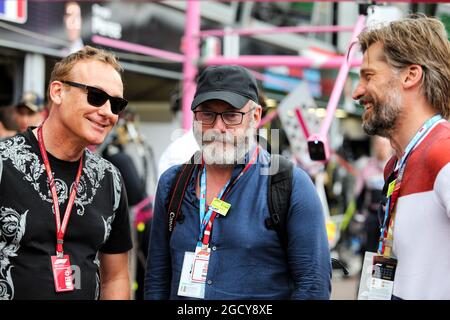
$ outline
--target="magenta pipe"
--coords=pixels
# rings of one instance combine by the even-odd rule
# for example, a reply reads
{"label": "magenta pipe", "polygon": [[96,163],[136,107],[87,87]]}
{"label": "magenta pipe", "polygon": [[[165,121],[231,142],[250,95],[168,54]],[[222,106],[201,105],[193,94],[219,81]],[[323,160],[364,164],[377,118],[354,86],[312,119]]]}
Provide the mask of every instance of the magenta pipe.
{"label": "magenta pipe", "polygon": [[199,44],[199,39],[198,35],[200,31],[200,4],[198,0],[187,1],[186,20],[185,25],[185,32],[182,45],[184,54],[183,72],[184,76],[183,83],[182,109],[183,113],[182,126],[186,131],[192,127],[193,114],[190,107],[193,100],[196,88],[196,83],[195,81],[198,70],[197,69],[197,63],[200,55]]}
{"label": "magenta pipe", "polygon": [[220,29],[208,30],[200,32],[200,37],[217,36],[222,36],[234,34],[241,35],[271,34],[280,33],[322,33],[329,32],[350,31],[354,30],[352,26],[292,26],[290,27],[281,27],[271,28],[251,29],[252,28],[226,30]]}
{"label": "magenta pipe", "polygon": [[306,139],[310,136],[309,129],[308,131],[307,125],[301,113],[299,108],[296,108],[295,111],[297,118],[302,128],[304,135]]}
{"label": "magenta pipe", "polygon": [[[347,57],[345,56],[333,56],[323,59],[323,61],[318,61],[307,57],[295,56],[263,56],[241,56],[234,58],[228,58],[221,56],[210,58],[203,61],[204,64],[208,66],[213,65],[239,65],[249,67],[258,67],[281,66],[293,66],[309,68],[331,69],[340,67],[346,61]],[[359,66],[363,63],[361,59],[357,59],[352,61],[349,66],[354,67]]]}
{"label": "magenta pipe", "polygon": [[273,121],[277,116],[278,118],[278,109],[276,109],[272,111],[263,118],[261,120],[258,126],[257,127],[258,129],[262,127],[267,123]]}
{"label": "magenta pipe", "polygon": [[348,75],[349,70],[351,66],[351,63],[356,47],[351,45],[351,44],[357,41],[357,37],[364,27],[365,19],[365,15],[360,15],[357,21],[351,38],[349,51],[348,55],[348,59],[344,60],[341,66],[327,106],[327,113],[325,118],[322,124],[319,136],[326,136],[328,132],[332,122],[334,115],[336,109],[346,80]]}
{"label": "magenta pipe", "polygon": [[91,38],[93,43],[114,48],[120,49],[126,51],[137,53],[141,54],[160,58],[172,61],[179,62],[184,62],[184,56],[180,54],[175,53],[150,47],[119,40],[112,39],[96,35]]}

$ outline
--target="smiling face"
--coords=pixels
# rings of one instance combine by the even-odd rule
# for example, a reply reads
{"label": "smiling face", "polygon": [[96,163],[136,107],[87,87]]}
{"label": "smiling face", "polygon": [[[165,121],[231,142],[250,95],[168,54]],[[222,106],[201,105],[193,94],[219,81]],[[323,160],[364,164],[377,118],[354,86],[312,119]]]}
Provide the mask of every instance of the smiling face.
{"label": "smiling face", "polygon": [[377,42],[368,48],[364,54],[363,61],[360,73],[360,81],[353,94],[354,100],[359,100],[360,104],[364,106],[364,112],[362,116],[363,124],[363,128],[367,134],[389,137],[396,127],[398,123],[402,109],[402,99],[400,82],[398,74],[389,66],[384,58],[382,45]]}
{"label": "smiling face", "polygon": [[[53,102],[58,112],[59,118],[66,130],[83,145],[96,145],[101,144],[118,120],[118,116],[112,113],[109,99],[99,108],[88,103],[86,91],[82,88],[72,87],[55,80],[51,85],[55,88],[56,98]],[[75,64],[67,80],[87,85],[98,88],[115,97],[123,97],[123,84],[119,74],[110,64],[95,60],[82,60]]]}

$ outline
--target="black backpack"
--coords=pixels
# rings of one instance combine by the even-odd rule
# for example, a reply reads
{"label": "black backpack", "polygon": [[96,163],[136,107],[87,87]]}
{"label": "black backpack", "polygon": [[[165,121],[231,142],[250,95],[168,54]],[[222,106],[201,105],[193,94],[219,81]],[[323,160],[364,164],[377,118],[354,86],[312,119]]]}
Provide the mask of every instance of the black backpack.
{"label": "black backpack", "polygon": [[[288,244],[288,238],[286,230],[286,223],[290,202],[292,187],[293,167],[293,163],[284,157],[277,154],[271,154],[271,164],[270,168],[278,168],[277,172],[271,172],[268,177],[268,201],[270,217],[265,220],[265,226],[269,229],[274,229],[277,233],[283,248],[287,248]],[[181,206],[184,196],[186,190],[196,165],[199,161],[200,157],[200,153],[196,153],[189,161],[181,166],[177,173],[173,182],[166,207],[167,208],[169,240],[177,222],[182,223],[184,219],[184,215],[181,211]],[[332,258],[332,265],[333,269],[341,269],[345,275],[348,275],[348,271],[345,267],[339,260]],[[278,166],[271,165],[278,163]]]}

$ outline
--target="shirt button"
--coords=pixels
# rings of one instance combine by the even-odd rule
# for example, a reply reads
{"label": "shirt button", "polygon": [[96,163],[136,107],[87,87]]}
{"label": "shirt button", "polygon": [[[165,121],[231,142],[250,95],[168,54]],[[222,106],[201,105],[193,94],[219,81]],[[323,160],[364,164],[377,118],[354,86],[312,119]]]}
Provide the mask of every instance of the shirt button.
{"label": "shirt button", "polygon": [[212,283],[212,280],[208,280],[207,283],[209,285],[213,284]]}
{"label": "shirt button", "polygon": [[216,246],[213,246],[212,249],[214,251],[218,250],[217,249]]}

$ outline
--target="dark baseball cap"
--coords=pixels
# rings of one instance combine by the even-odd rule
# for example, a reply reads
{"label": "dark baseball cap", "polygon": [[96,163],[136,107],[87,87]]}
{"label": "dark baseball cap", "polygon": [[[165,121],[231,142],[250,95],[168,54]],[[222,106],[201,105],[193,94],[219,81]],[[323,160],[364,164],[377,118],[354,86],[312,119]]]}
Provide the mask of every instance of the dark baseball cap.
{"label": "dark baseball cap", "polygon": [[191,107],[192,111],[202,103],[209,100],[221,100],[226,102],[237,109],[242,109],[250,99],[258,104],[258,90],[256,80],[249,70],[243,67],[227,65],[228,66],[216,66],[208,67],[200,74],[197,85],[197,89]]}
{"label": "dark baseball cap", "polygon": [[43,100],[35,93],[30,91],[31,92],[26,92],[22,97],[20,102],[15,106],[18,107],[25,107],[29,109],[34,112],[37,112],[42,110],[44,106],[43,104]]}

